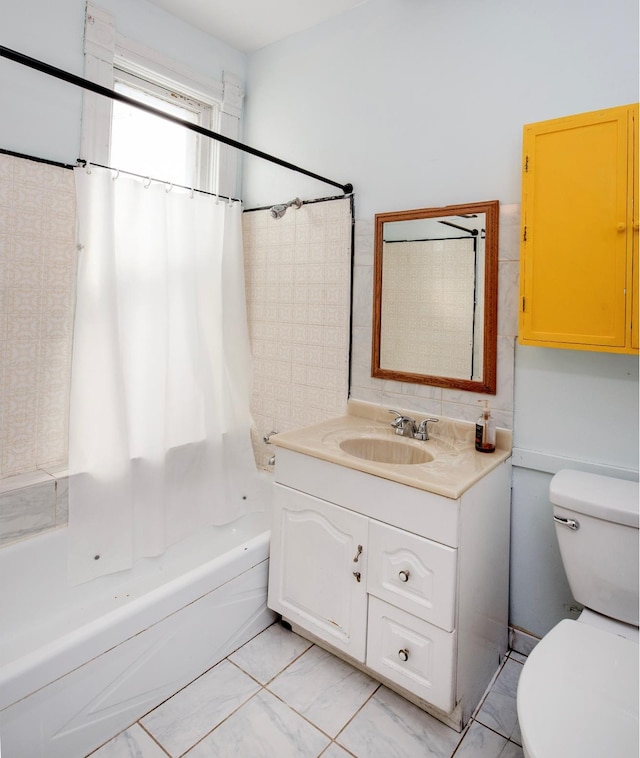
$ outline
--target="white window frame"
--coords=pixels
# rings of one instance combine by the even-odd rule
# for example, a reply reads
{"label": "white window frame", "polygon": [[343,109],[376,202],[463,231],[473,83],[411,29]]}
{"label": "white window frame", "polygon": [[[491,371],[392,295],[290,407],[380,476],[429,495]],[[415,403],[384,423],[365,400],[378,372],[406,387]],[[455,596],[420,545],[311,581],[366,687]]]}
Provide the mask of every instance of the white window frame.
{"label": "white window frame", "polygon": [[[144,76],[133,74],[124,68],[114,67],[114,90],[120,83],[138,91],[185,109],[185,117],[188,112],[194,116],[198,125],[211,130],[216,129],[219,119],[219,110],[218,103],[206,103],[190,94],[186,94],[182,88],[170,87],[165,84],[150,80],[152,75],[146,72]],[[191,168],[195,168],[193,183],[196,187],[210,191],[216,190],[216,170],[218,154],[218,142],[201,135],[191,133],[195,141],[195,148],[192,157],[193,162]],[[108,164],[125,170],[127,166],[116,166],[111,157]],[[162,179],[167,178],[163,175],[157,176]]]}
{"label": "white window frame", "polygon": [[[90,2],[87,6],[85,29],[85,78],[113,90],[115,79],[134,76],[170,92],[202,104],[208,109],[209,123],[202,123],[204,127],[235,140],[239,137],[243,97],[242,82],[235,74],[224,71],[222,82],[211,79],[138,43],[132,41],[118,34],[113,15]],[[83,120],[81,146],[81,158],[98,164],[109,165],[112,108],[112,99],[85,90],[83,104]],[[199,188],[236,198],[239,159],[238,150],[203,136],[201,141]]]}

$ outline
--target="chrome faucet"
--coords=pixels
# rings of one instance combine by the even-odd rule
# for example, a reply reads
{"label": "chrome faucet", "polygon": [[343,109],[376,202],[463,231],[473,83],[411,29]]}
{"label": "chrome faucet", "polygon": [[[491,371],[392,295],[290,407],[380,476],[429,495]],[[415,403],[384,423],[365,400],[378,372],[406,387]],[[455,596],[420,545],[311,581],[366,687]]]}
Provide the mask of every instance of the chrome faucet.
{"label": "chrome faucet", "polygon": [[411,437],[423,441],[429,440],[428,431],[428,422],[437,423],[439,419],[429,418],[422,420],[418,425],[415,420],[396,411],[391,409],[388,411],[396,416],[391,425],[394,429],[396,434],[407,437]]}
{"label": "chrome faucet", "polygon": [[416,432],[416,424],[415,420],[402,414],[397,411],[389,409],[389,413],[393,413],[396,417],[391,423],[391,425],[394,429],[396,434],[407,437],[413,437]]}
{"label": "chrome faucet", "polygon": [[416,431],[413,436],[417,439],[425,441],[429,439],[427,426],[429,422],[436,423],[440,420],[439,419],[433,418],[429,418],[422,420],[418,426]]}

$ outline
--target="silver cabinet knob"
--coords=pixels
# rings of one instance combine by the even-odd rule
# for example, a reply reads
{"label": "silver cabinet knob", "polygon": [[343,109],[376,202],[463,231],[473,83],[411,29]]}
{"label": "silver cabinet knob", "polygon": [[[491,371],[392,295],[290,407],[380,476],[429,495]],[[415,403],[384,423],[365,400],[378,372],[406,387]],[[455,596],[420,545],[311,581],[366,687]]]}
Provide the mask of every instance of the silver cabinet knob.
{"label": "silver cabinet knob", "polygon": [[410,570],[403,570],[399,572],[398,576],[401,582],[408,582],[410,574]]}
{"label": "silver cabinet knob", "polygon": [[398,655],[401,661],[405,662],[408,660],[409,656],[409,651],[406,649],[402,649],[398,651]]}

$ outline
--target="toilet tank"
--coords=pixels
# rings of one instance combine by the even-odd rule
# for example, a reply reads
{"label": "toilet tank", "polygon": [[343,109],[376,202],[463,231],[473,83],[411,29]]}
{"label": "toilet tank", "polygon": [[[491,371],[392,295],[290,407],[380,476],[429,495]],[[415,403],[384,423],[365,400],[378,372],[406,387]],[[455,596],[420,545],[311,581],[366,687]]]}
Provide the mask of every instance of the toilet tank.
{"label": "toilet tank", "polygon": [[553,507],[557,536],[564,567],[574,598],[584,606],[599,613],[635,626],[639,624],[639,484],[635,482],[570,470],[561,470],[553,477],[550,486],[550,497]]}

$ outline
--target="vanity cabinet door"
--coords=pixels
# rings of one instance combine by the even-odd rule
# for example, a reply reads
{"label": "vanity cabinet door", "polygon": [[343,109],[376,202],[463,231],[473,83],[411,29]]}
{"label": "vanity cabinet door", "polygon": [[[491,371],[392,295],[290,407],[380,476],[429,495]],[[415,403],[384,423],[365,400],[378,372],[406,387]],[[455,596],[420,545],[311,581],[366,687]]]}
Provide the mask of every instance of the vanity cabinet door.
{"label": "vanity cabinet door", "polygon": [[366,584],[366,547],[368,520],[361,515],[295,490],[276,484],[274,495],[274,509],[272,526],[268,605],[292,623],[296,624],[362,663],[365,659],[367,603]]}
{"label": "vanity cabinet door", "polygon": [[637,353],[636,315],[638,306],[634,284],[638,276],[632,265],[637,251],[637,215],[634,220],[634,168],[637,161],[637,105],[629,105],[527,125],[524,129],[523,152],[520,325],[519,336],[521,344],[624,353]]}
{"label": "vanity cabinet door", "polygon": [[371,521],[369,528],[368,574],[368,590],[372,594],[447,631],[453,631],[455,624],[457,550],[377,521]]}

